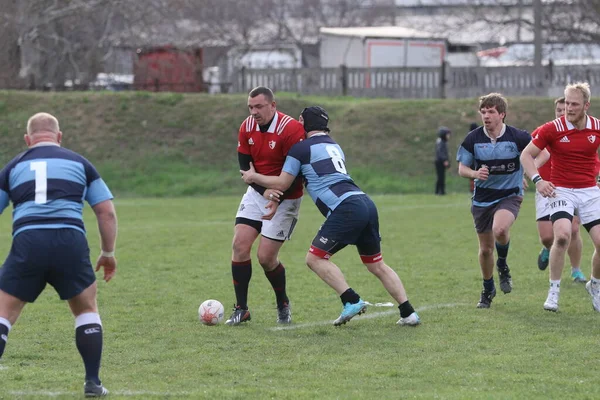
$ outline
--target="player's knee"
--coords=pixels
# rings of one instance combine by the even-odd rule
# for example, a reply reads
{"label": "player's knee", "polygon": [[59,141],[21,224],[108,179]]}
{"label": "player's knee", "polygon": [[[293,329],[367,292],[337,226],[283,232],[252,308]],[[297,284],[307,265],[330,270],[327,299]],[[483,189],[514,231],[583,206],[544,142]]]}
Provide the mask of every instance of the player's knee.
{"label": "player's knee", "polygon": [[483,246],[484,247],[480,247],[479,252],[480,255],[484,257],[489,257],[493,256],[494,247],[493,249],[493,247]]}
{"label": "player's knee", "polygon": [[318,261],[322,259],[322,258],[317,256],[314,254],[310,252],[308,252],[305,258],[306,265],[312,270],[314,269],[314,267]]}
{"label": "player's knee", "polygon": [[494,226],[493,231],[494,236],[496,239],[509,237],[508,236],[509,234],[509,227],[507,226]]}
{"label": "player's knee", "polygon": [[382,261],[378,261],[380,262],[372,263],[364,263],[368,270],[370,272],[378,277],[384,274],[389,267]]}
{"label": "player's knee", "polygon": [[250,259],[250,255],[252,244],[253,243],[235,236],[232,245],[233,258],[236,260],[245,260]]}
{"label": "player's knee", "polygon": [[277,255],[277,253],[273,254],[269,252],[259,252],[257,256],[258,257],[258,261],[262,268],[266,271],[270,271],[277,267],[279,263]]}
{"label": "player's knee", "polygon": [[569,245],[570,239],[570,232],[556,232],[554,236],[554,241],[553,246],[556,246],[561,248],[565,248]]}

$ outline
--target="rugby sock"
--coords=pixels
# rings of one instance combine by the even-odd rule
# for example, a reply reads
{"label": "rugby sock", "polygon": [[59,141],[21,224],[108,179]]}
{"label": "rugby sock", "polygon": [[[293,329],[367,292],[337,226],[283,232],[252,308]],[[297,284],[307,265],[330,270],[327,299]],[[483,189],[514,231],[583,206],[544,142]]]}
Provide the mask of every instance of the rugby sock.
{"label": "rugby sock", "polygon": [[492,292],[495,288],[494,278],[492,276],[492,278],[485,280],[487,279],[483,279],[483,287],[486,292]]}
{"label": "rugby sock", "polygon": [[510,242],[510,241],[503,245],[495,241],[495,245],[498,256],[497,265],[502,267],[506,266],[506,260],[508,253]]}
{"label": "rugby sock", "polygon": [[11,329],[11,325],[9,321],[4,318],[0,317],[0,359],[1,359],[7,342],[7,338],[8,334]]}
{"label": "rugby sock", "polygon": [[100,384],[99,373],[102,352],[103,338],[102,326],[99,314],[95,313],[85,313],[76,317],[75,324],[75,336],[77,348],[84,362],[86,375],[85,380],[93,382],[98,385]]}
{"label": "rugby sock", "polygon": [[265,271],[265,274],[271,284],[274,291],[276,295],[276,299],[278,307],[282,307],[285,302],[289,304],[289,300],[286,293],[286,279],[285,268],[281,262],[280,262],[274,270],[270,271]]}
{"label": "rugby sock", "polygon": [[352,288],[348,288],[340,297],[343,305],[347,303],[349,303],[354,304],[359,302],[360,298],[360,297]]}
{"label": "rugby sock", "polygon": [[560,292],[560,284],[561,280],[550,280],[550,291],[555,292]]}
{"label": "rugby sock", "polygon": [[243,309],[248,309],[247,302],[249,282],[250,282],[252,274],[252,265],[251,260],[246,260],[248,261],[236,262],[232,261],[232,273],[234,288],[236,296],[237,306]]}
{"label": "rugby sock", "polygon": [[578,266],[572,266],[571,269],[571,273],[574,273],[580,271],[580,267]]}
{"label": "rugby sock", "polygon": [[405,318],[409,316],[416,311],[414,309],[408,300],[398,306],[400,313],[401,318]]}

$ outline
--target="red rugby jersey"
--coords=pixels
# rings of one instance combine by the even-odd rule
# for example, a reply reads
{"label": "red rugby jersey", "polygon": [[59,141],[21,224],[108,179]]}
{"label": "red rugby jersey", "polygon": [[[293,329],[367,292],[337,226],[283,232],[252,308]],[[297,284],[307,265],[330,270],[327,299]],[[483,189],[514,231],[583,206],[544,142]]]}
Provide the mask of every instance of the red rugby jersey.
{"label": "red rugby jersey", "polygon": [[[303,125],[293,118],[276,110],[276,112],[267,132],[261,132],[259,126],[251,115],[240,126],[238,138],[238,153],[247,154],[252,157],[255,170],[260,174],[272,176],[278,176],[281,172],[288,152],[293,145],[305,138],[305,133]],[[303,193],[303,188],[302,183],[299,179],[294,185],[293,189],[286,198],[293,199],[301,197]]]}
{"label": "red rugby jersey", "polygon": [[600,120],[594,117],[586,116],[586,127],[580,131],[563,116],[539,127],[537,136],[533,140],[534,145],[541,149],[548,148],[551,153],[552,164],[550,180],[556,186],[567,188],[585,188],[595,186],[598,161],[597,151],[600,146]]}

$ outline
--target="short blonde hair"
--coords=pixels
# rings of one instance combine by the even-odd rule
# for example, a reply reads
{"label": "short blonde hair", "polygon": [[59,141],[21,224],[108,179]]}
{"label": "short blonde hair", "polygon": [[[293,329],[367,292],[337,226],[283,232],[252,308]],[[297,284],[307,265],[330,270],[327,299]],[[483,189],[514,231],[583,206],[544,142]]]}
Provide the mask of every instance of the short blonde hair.
{"label": "short blonde hair", "polygon": [[584,103],[588,103],[589,102],[591,97],[591,93],[590,86],[588,82],[575,82],[577,83],[568,84],[565,88],[564,92],[566,97],[566,95],[567,91],[572,90],[577,90],[581,92],[583,96]]}
{"label": "short blonde hair", "polygon": [[58,120],[52,115],[48,113],[40,112],[42,113],[37,113],[31,117],[29,119],[27,123],[27,134],[31,135],[40,132],[49,132],[58,133],[60,130]]}
{"label": "short blonde hair", "polygon": [[491,108],[495,107],[499,114],[503,113],[506,114],[508,105],[506,98],[499,93],[491,93],[484,96],[479,97],[479,111],[483,108]]}

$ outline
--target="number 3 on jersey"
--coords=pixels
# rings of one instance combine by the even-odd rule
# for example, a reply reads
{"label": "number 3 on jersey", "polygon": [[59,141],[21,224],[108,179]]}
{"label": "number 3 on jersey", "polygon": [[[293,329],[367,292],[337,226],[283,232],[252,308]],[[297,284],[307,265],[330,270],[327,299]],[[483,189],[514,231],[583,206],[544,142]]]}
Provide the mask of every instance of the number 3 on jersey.
{"label": "number 3 on jersey", "polygon": [[31,162],[30,167],[30,171],[35,171],[35,204],[45,204],[47,201],[47,161],[38,161],[36,162]]}
{"label": "number 3 on jersey", "polygon": [[341,172],[339,173],[347,174],[347,172],[344,161],[341,154],[336,146],[330,145],[325,146],[327,152],[331,158],[333,164],[336,171]]}

